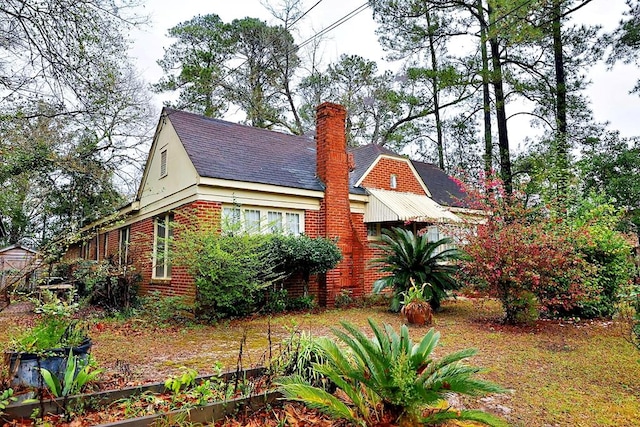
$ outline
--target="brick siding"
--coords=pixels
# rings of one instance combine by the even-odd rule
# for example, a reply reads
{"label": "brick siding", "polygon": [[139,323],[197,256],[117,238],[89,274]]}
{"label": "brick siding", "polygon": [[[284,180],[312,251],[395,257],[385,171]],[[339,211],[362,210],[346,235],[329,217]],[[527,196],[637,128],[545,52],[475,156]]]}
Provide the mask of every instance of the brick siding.
{"label": "brick siding", "polygon": [[[425,195],[425,192],[409,165],[405,161],[392,159],[383,157],[367,175],[361,185],[366,188],[370,188],[394,191]],[[397,178],[397,187],[393,190],[390,185],[390,178],[393,173]]]}

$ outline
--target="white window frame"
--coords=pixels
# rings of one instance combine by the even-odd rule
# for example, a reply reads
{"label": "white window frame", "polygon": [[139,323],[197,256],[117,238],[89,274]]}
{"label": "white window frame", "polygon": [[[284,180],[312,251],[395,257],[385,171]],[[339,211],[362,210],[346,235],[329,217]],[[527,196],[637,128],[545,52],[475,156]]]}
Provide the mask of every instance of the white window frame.
{"label": "white window frame", "polygon": [[[173,232],[173,213],[167,213],[154,218],[154,240],[153,251],[152,274],[152,279],[171,279],[171,272],[172,266],[170,256],[170,249]],[[158,274],[159,249],[162,251],[162,270],[161,274]],[[160,223],[164,228],[164,235],[160,237],[158,232]]]}
{"label": "white window frame", "polygon": [[278,234],[284,232],[284,225],[283,220],[284,222],[283,216],[284,218],[283,212],[270,210],[267,213],[267,221],[266,225],[270,233]]}
{"label": "white window frame", "polygon": [[393,189],[397,189],[397,175],[395,174],[391,174],[390,177],[390,188]]}
{"label": "white window frame", "polygon": [[377,222],[378,223],[367,223],[367,236],[368,240],[380,240],[381,236],[381,223]]}
{"label": "white window frame", "polygon": [[[286,234],[299,235],[304,233],[305,226],[304,222],[305,218],[305,211],[301,210],[256,206],[247,206],[230,205],[222,207],[222,221],[221,228],[223,233],[239,231],[255,234],[259,234],[282,233]],[[253,225],[248,226],[252,229],[247,229],[247,212],[254,212],[258,210],[260,220],[258,229]],[[294,216],[297,218],[298,230],[293,232],[290,228],[290,223],[287,217]],[[229,223],[229,219],[233,215],[239,223],[239,227],[229,227],[236,222]],[[280,218],[280,223],[274,226],[274,217]]]}
{"label": "white window frame", "polygon": [[131,230],[131,226],[126,226],[119,229],[119,233],[118,234],[119,238],[118,245],[118,261],[120,266],[124,266],[128,263],[129,253],[129,248],[131,236],[130,237]]}

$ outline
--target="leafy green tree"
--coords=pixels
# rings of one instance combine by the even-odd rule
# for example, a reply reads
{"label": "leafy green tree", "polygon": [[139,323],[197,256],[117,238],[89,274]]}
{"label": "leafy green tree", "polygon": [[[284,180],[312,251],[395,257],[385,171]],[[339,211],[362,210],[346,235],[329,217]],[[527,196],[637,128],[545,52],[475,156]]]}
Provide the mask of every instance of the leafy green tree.
{"label": "leafy green tree", "polygon": [[[346,350],[329,338],[321,338],[316,341],[325,356],[325,363],[314,364],[315,370],[329,379],[348,397],[347,402],[318,387],[310,385],[300,377],[289,377],[278,380],[281,389],[287,398],[301,401],[328,414],[334,418],[346,420],[357,426],[377,425],[383,419],[401,425],[429,425],[452,420],[471,420],[494,426],[505,426],[505,421],[481,411],[469,410],[458,410],[447,406],[436,406],[451,393],[474,395],[503,392],[502,387],[473,377],[482,370],[466,365],[461,362],[477,353],[475,349],[467,349],[446,355],[434,362],[433,351],[437,346],[441,335],[432,329],[418,342],[414,344],[410,337],[408,327],[404,324],[398,333],[389,325],[380,326],[370,318],[369,323],[374,335],[371,339],[349,322],[340,322],[344,330],[333,329],[333,333],[346,346]],[[422,415],[426,408],[429,415]]]}
{"label": "leafy green tree", "polygon": [[[155,92],[179,91],[179,97],[175,105],[176,108],[197,112],[209,117],[215,117],[225,112],[228,105],[223,96],[223,87],[220,83],[224,80],[227,71],[224,65],[233,56],[232,43],[227,25],[216,15],[197,16],[190,20],[179,24],[168,30],[168,36],[177,40],[172,45],[165,49],[164,57],[157,62],[165,74],[154,86]],[[177,68],[178,74],[173,73]]]}
{"label": "leafy green tree", "polygon": [[377,293],[388,287],[394,289],[394,296],[391,303],[391,310],[397,312],[400,308],[400,294],[406,291],[411,286],[410,279],[420,286],[427,283],[424,292],[434,310],[440,307],[442,299],[446,298],[449,291],[458,289],[459,285],[453,275],[458,269],[458,265],[454,262],[463,258],[464,254],[460,250],[452,248],[442,250],[443,246],[452,242],[448,237],[434,242],[430,242],[426,233],[419,235],[404,229],[396,227],[383,230],[381,239],[383,243],[377,246],[382,252],[382,256],[373,261],[380,271],[392,274],[375,281],[373,290]]}
{"label": "leafy green tree", "polygon": [[[88,215],[81,216],[53,210],[51,201],[58,196],[72,197],[64,191],[70,186],[77,186],[76,199],[65,203],[70,208],[91,203],[84,197],[113,202],[105,211],[113,211],[122,200],[114,195],[114,187],[133,182],[137,172],[135,164],[144,149],[139,148],[151,127],[150,112],[144,90],[127,57],[127,30],[145,20],[134,12],[139,2],[127,0],[90,0],[81,3],[67,0],[47,0],[39,2],[9,0],[0,4],[0,18],[4,43],[0,47],[0,134],[0,151],[4,160],[0,170],[0,199],[4,238],[12,241],[27,236],[41,243],[63,229],[69,231],[105,212],[104,204],[94,207]],[[91,165],[81,164],[86,158],[91,158]],[[49,227],[53,222],[61,227]],[[99,199],[108,192],[111,196]]]}
{"label": "leafy green tree", "polygon": [[378,32],[381,44],[389,54],[390,59],[407,61],[406,74],[415,84],[412,92],[404,92],[404,112],[403,123],[432,116],[435,135],[431,142],[435,144],[439,168],[445,169],[445,151],[444,118],[445,107],[455,105],[470,96],[467,91],[470,77],[462,67],[456,68],[455,64],[448,55],[447,46],[450,39],[457,35],[464,34],[465,23],[447,14],[433,2],[416,1],[412,0],[396,1],[372,1],[375,17],[379,25]]}
{"label": "leafy green tree", "polygon": [[578,163],[582,181],[584,188],[583,197],[588,197],[590,193],[603,194],[612,200],[615,206],[624,210],[628,221],[632,224],[637,234],[640,229],[640,141],[636,138],[621,138],[617,132],[608,132],[597,138],[590,138],[584,146],[582,158]]}
{"label": "leafy green tree", "polygon": [[153,87],[156,92],[178,92],[179,96],[176,107],[204,114],[211,117],[219,117],[233,105],[245,113],[247,123],[260,128],[285,127],[295,133],[302,133],[298,123],[290,124],[287,118],[287,112],[294,108],[290,91],[291,79],[299,64],[293,38],[287,29],[280,26],[271,26],[256,18],[237,19],[230,23],[224,23],[215,13],[194,18],[169,29],[169,36],[177,39],[165,52],[164,57],[158,62],[166,75]]}
{"label": "leafy green tree", "polygon": [[[605,38],[604,42],[612,45],[612,50],[606,61],[611,65],[618,61],[622,61],[625,63],[638,63],[640,51],[640,3],[628,0],[626,2],[628,9],[616,30]],[[640,91],[640,80],[631,91],[637,93]]]}

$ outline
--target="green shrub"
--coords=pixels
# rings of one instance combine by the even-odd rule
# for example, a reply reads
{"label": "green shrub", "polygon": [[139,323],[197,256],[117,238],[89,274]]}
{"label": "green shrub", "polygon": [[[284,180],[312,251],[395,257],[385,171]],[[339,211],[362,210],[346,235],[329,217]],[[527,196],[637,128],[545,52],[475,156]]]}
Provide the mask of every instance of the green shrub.
{"label": "green shrub", "polygon": [[576,241],[576,249],[595,270],[595,275],[589,283],[586,296],[575,309],[566,314],[585,318],[600,317],[610,317],[615,313],[621,290],[631,281],[634,266],[631,254],[632,250],[631,246],[620,232],[615,231],[622,219],[622,212],[598,197],[594,197],[583,200],[571,217],[573,228],[584,230],[584,236]]}
{"label": "green shrub", "polygon": [[80,298],[87,302],[107,309],[116,311],[128,309],[137,303],[137,288],[142,279],[132,266],[119,267],[108,260],[98,261],[79,259],[70,262],[65,267],[70,273]]}
{"label": "green shrub", "polygon": [[281,313],[287,310],[288,291],[285,289],[268,289],[265,294],[265,301],[263,307],[263,311],[266,313]]}
{"label": "green shrub", "polygon": [[221,234],[215,229],[205,227],[201,229],[180,229],[180,238],[175,240],[173,253],[176,265],[183,265],[194,278],[196,289],[196,316],[203,320],[213,320],[230,317],[246,316],[258,311],[263,303],[265,290],[279,278],[275,271],[277,261],[270,252],[269,236],[240,233],[232,234]]}
{"label": "green shrub", "polygon": [[139,298],[137,313],[141,317],[149,319],[155,322],[164,323],[178,323],[193,319],[193,304],[189,302],[187,298],[183,296],[163,296],[160,292],[156,291]]}
{"label": "green shrub", "polygon": [[277,234],[272,236],[268,244],[268,249],[276,263],[276,270],[284,276],[288,277],[296,273],[301,273],[304,281],[304,296],[308,291],[308,287],[309,279],[311,274],[323,273],[335,267],[342,258],[340,250],[334,242],[328,239],[322,238],[313,238],[303,235],[298,236]]}
{"label": "green shrub", "polygon": [[286,302],[286,309],[290,311],[297,311],[310,310],[316,307],[315,299],[313,295],[305,295],[301,296],[292,298],[288,298]]}

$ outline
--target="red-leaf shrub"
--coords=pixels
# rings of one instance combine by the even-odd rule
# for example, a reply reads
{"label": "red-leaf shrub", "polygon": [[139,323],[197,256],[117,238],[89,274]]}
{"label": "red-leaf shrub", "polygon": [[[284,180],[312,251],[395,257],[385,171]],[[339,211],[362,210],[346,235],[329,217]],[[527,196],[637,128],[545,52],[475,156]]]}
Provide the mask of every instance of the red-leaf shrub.
{"label": "red-leaf shrub", "polygon": [[592,276],[593,269],[575,248],[575,242],[584,231],[575,231],[561,220],[540,209],[527,208],[518,193],[507,199],[498,181],[490,181],[479,189],[465,187],[470,207],[480,210],[483,214],[471,221],[464,237],[466,243],[463,248],[469,256],[463,264],[462,272],[473,286],[501,300],[505,311],[505,323],[519,323],[523,321],[523,313],[531,312],[531,294],[535,295],[541,310],[552,311],[570,311],[585,295],[588,282]]}

